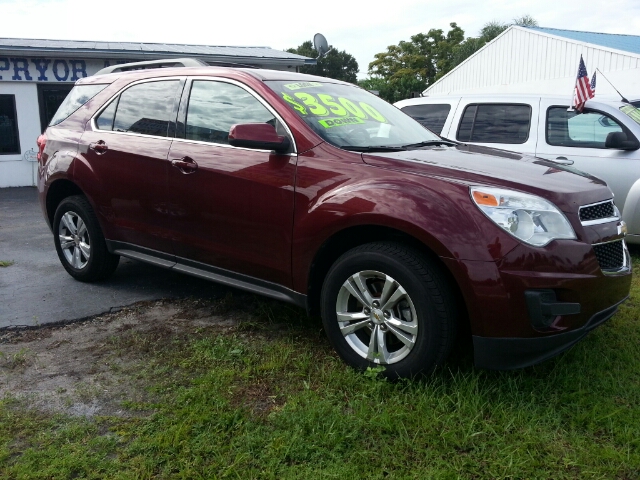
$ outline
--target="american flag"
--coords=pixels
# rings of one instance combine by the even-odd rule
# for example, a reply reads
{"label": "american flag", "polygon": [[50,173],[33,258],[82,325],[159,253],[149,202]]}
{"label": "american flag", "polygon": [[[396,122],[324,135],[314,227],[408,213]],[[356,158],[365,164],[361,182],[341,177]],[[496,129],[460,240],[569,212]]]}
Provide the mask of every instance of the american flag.
{"label": "american flag", "polygon": [[596,90],[596,73],[594,70],[594,73],[592,77],[590,86],[593,93],[595,96]]}
{"label": "american flag", "polygon": [[592,90],[586,68],[581,54],[574,95],[574,108],[581,113],[587,100],[594,97],[594,93]]}

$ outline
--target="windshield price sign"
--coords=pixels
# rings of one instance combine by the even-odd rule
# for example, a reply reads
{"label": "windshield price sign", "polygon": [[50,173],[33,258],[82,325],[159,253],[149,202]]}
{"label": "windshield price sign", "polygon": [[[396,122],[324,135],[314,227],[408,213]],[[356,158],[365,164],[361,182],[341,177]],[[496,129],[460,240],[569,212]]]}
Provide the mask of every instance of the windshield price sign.
{"label": "windshield price sign", "polygon": [[[317,122],[325,128],[362,123],[366,120],[382,123],[387,123],[386,118],[367,102],[356,102],[344,97],[335,98],[328,94],[304,92],[292,92],[292,94],[282,92],[282,98],[287,102],[302,116],[333,117]],[[284,85],[291,90],[319,86],[323,84],[314,85],[318,82],[301,82],[297,84]]]}

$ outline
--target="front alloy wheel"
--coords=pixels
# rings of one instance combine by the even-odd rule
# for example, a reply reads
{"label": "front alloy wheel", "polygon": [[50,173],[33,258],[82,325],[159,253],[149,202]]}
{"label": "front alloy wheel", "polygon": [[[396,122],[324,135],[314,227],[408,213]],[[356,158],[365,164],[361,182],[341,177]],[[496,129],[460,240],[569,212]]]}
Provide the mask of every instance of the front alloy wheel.
{"label": "front alloy wheel", "polygon": [[458,315],[458,307],[447,274],[436,258],[403,244],[389,241],[365,244],[347,251],[331,267],[325,278],[321,294],[322,319],[327,336],[341,358],[348,364],[360,370],[375,366],[384,366],[383,374],[388,378],[411,377],[424,372],[430,372],[444,361],[450,350],[455,337]]}
{"label": "front alloy wheel", "polygon": [[419,329],[415,306],[403,286],[390,276],[378,271],[368,270],[355,273],[344,282],[339,292],[336,304],[336,314],[340,330],[347,342],[357,354],[376,364],[392,364],[400,361],[408,355],[415,345]]}

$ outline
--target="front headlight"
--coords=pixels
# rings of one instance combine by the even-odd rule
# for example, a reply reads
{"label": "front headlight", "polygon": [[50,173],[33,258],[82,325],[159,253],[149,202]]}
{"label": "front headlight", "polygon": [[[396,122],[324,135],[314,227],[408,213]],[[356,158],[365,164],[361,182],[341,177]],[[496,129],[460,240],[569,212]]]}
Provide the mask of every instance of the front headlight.
{"label": "front headlight", "polygon": [[576,239],[575,232],[566,218],[553,204],[537,196],[515,191],[498,188],[484,187],[471,187],[470,191],[472,200],[488,218],[513,236],[531,245],[538,246],[544,246],[554,239]]}

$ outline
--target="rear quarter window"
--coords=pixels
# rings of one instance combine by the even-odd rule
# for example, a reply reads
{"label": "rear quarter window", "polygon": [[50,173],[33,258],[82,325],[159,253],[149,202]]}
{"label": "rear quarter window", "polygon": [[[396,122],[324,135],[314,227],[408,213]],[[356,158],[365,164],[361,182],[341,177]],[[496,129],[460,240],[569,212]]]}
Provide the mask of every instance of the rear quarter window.
{"label": "rear quarter window", "polygon": [[95,84],[93,85],[76,85],[69,93],[58,109],[50,122],[49,126],[54,126],[62,122],[101,91],[106,88],[109,84]]}
{"label": "rear quarter window", "polygon": [[465,109],[457,133],[457,140],[465,142],[512,144],[523,144],[528,140],[531,121],[531,109],[530,105],[514,104],[469,104]]}
{"label": "rear quarter window", "polygon": [[422,125],[435,133],[440,134],[451,109],[451,105],[447,104],[423,104],[421,105],[413,105],[402,108],[401,110],[416,120]]}

